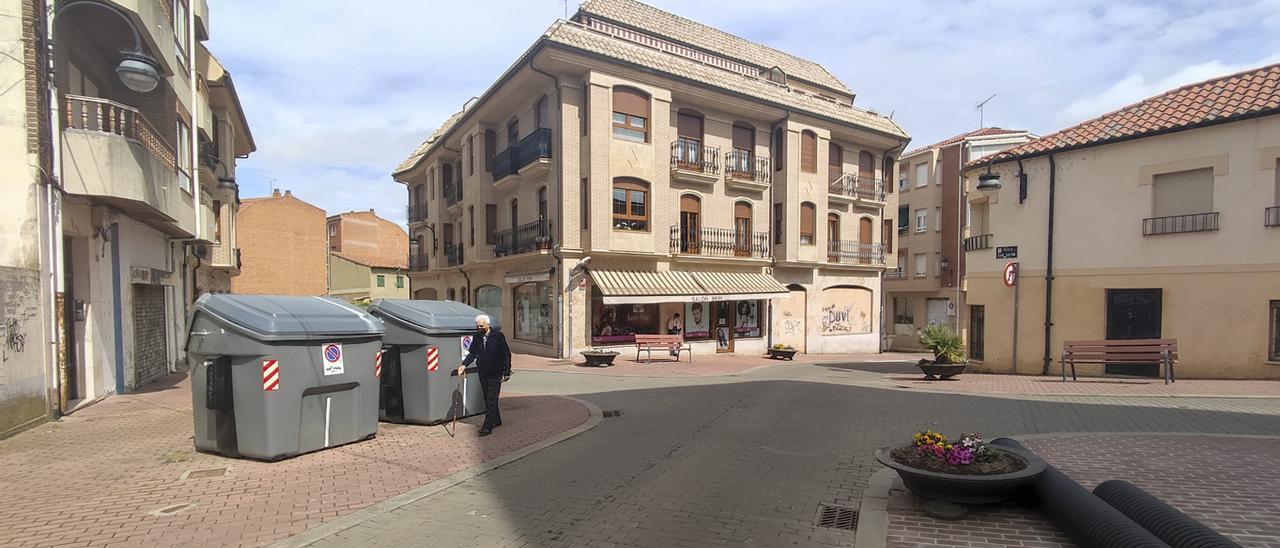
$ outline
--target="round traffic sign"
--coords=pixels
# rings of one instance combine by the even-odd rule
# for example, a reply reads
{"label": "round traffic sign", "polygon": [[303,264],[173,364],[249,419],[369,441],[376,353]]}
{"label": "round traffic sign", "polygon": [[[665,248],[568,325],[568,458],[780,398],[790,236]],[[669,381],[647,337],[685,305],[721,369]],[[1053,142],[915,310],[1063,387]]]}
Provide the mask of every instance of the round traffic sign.
{"label": "round traffic sign", "polygon": [[1017,285],[1019,270],[1019,263],[1015,262],[1008,262],[1003,269],[1003,279],[1005,286],[1011,288]]}

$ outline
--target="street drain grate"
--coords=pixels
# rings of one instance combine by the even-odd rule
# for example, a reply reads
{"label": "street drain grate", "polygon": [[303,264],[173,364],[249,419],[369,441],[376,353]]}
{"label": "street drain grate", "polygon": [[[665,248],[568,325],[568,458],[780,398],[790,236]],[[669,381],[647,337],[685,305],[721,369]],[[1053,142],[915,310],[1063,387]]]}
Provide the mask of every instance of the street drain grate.
{"label": "street drain grate", "polygon": [[193,507],[195,505],[188,503],[183,503],[169,506],[150,512],[151,515],[160,516],[168,516],[173,515],[179,512]]}
{"label": "street drain grate", "polygon": [[855,510],[845,507],[829,505],[823,503],[819,505],[819,510],[817,518],[817,526],[822,527],[846,530],[854,530],[856,526],[858,514]]}
{"label": "street drain grate", "polygon": [[621,416],[624,412],[621,410],[607,410],[603,412],[603,417],[608,418]]}
{"label": "street drain grate", "polygon": [[218,467],[220,468],[215,468],[195,470],[190,470],[184,473],[180,479],[180,480],[212,478],[224,476],[227,471],[227,467]]}

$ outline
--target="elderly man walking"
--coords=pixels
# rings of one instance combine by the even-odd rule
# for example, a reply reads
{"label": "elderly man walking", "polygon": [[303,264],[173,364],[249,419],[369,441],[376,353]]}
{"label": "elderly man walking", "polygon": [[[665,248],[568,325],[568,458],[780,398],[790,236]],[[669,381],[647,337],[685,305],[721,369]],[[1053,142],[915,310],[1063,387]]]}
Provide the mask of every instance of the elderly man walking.
{"label": "elderly man walking", "polygon": [[491,320],[489,316],[481,314],[475,318],[476,330],[468,354],[457,371],[459,375],[465,374],[465,368],[474,362],[477,366],[486,408],[485,420],[479,433],[480,436],[487,436],[497,427],[502,425],[498,402],[501,384],[509,380],[511,373],[511,353],[504,336],[500,331],[494,330],[490,327]]}

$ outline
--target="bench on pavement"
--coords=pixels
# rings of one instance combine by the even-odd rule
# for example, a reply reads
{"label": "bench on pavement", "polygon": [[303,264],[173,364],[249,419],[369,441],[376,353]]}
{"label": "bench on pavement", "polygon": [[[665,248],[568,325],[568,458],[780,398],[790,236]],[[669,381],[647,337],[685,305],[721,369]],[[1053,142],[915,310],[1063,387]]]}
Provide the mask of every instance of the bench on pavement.
{"label": "bench on pavement", "polygon": [[674,354],[677,363],[680,359],[680,351],[688,352],[690,364],[692,359],[691,345],[684,341],[683,335],[653,334],[635,334],[635,340],[637,351],[636,360],[639,361],[641,351],[648,353],[647,362],[652,362],[652,350],[657,349]]}
{"label": "bench on pavement", "polygon": [[1131,340],[1110,340],[1064,341],[1061,361],[1062,369],[1062,380],[1066,382],[1066,371],[1069,364],[1071,368],[1072,380],[1076,380],[1076,364],[1160,364],[1163,368],[1163,378],[1166,385],[1175,381],[1173,367],[1177,360],[1177,339],[1133,339]]}

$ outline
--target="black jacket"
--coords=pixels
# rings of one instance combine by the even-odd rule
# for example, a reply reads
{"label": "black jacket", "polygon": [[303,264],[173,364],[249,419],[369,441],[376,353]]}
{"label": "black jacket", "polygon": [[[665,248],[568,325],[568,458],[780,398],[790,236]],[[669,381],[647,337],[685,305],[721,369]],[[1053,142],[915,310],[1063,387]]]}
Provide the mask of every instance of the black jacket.
{"label": "black jacket", "polygon": [[505,338],[501,331],[490,329],[487,340],[482,332],[477,330],[473,338],[468,354],[463,361],[463,365],[471,365],[474,361],[482,375],[491,376],[501,375],[505,376],[511,374],[511,354]]}

